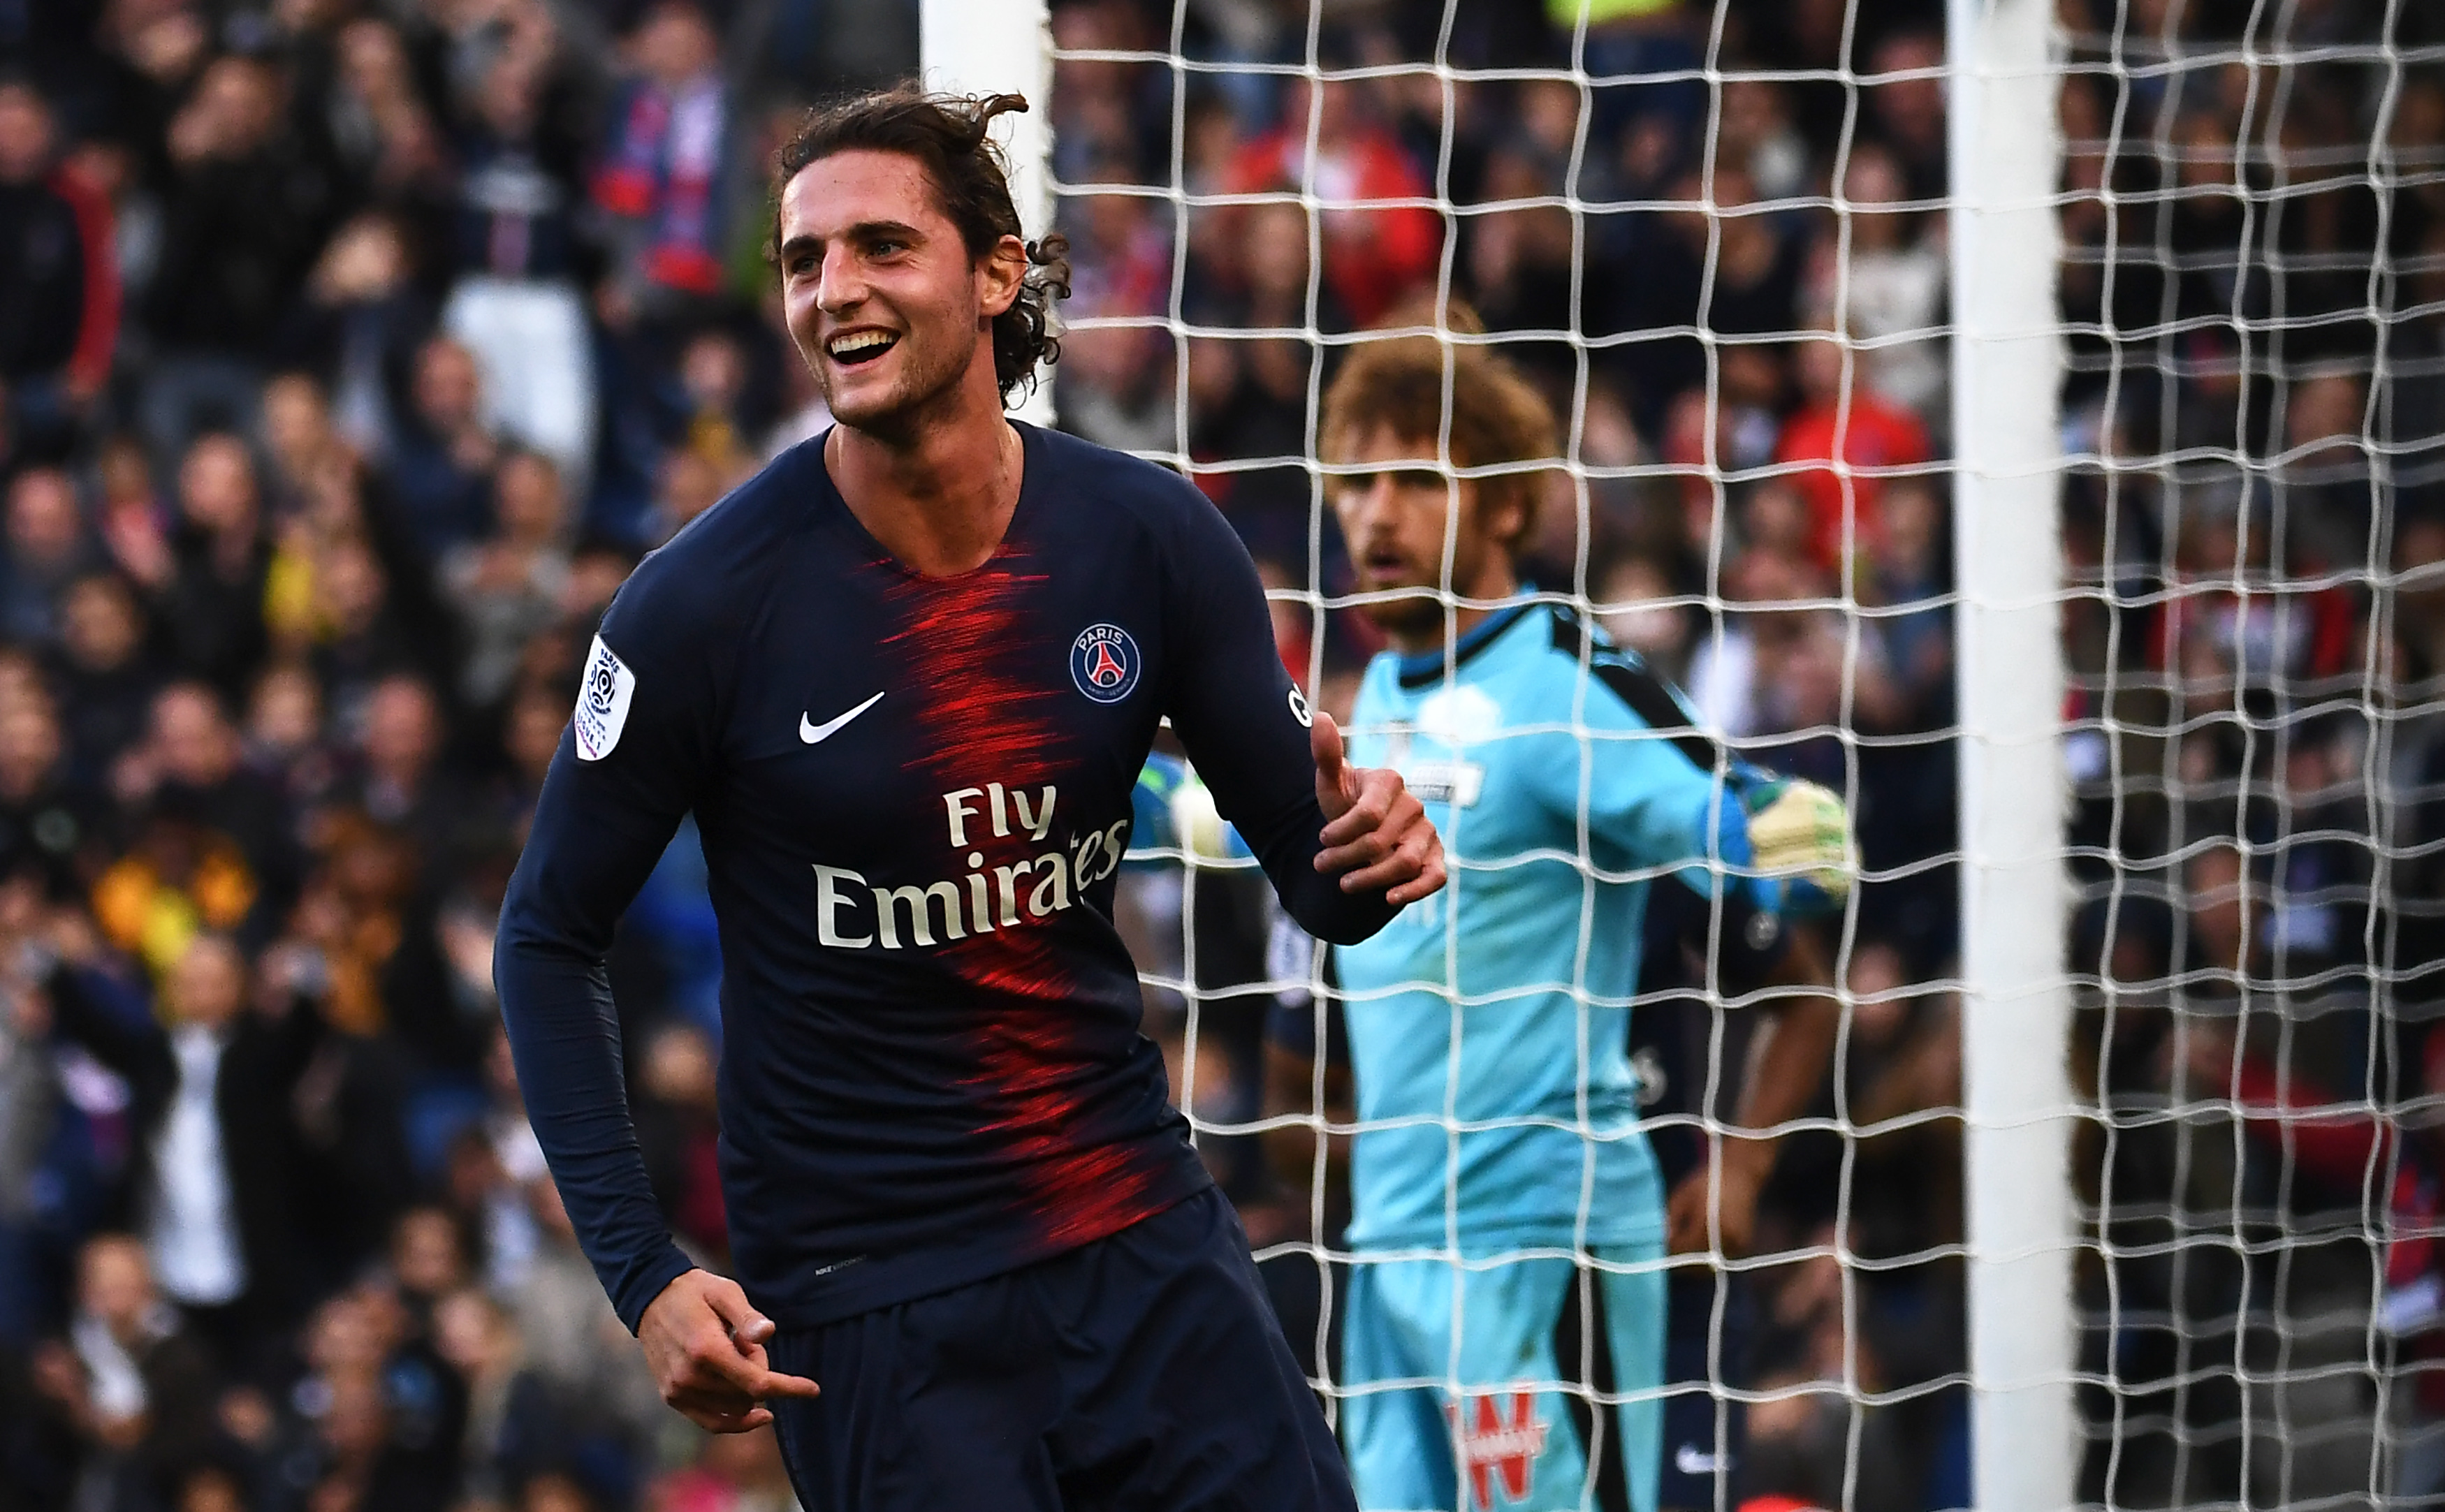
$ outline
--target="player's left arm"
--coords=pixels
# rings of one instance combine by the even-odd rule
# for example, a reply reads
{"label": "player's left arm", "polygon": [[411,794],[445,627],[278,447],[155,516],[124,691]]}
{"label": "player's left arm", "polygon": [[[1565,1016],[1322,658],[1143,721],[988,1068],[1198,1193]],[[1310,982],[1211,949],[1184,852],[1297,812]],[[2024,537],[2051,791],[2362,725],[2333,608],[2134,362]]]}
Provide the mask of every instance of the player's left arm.
{"label": "player's left arm", "polygon": [[1772,1171],[1784,1127],[1805,1115],[1829,1072],[1839,1029],[1840,1008],[1833,993],[1830,960],[1819,929],[1810,924],[1795,921],[1781,931],[1784,946],[1765,973],[1765,1041],[1750,1055],[1735,1113],[1736,1125],[1710,1141],[1709,1158],[1688,1173],[1670,1195],[1667,1212],[1667,1243],[1673,1254],[1705,1253],[1735,1258],[1748,1253],[1753,1241],[1759,1197]]}
{"label": "player's left arm", "polygon": [[1351,766],[1334,720],[1311,710],[1280,663],[1260,580],[1247,551],[1218,513],[1200,496],[1187,506],[1188,525],[1174,547],[1167,713],[1199,775],[1260,862],[1292,917],[1313,935],[1334,943],[1353,943],[1371,937],[1406,905],[1434,893],[1444,883],[1443,845],[1422,805],[1394,771]]}
{"label": "player's left arm", "polygon": [[1847,813],[1839,797],[1818,784],[1770,774],[1726,755],[1701,732],[1670,686],[1641,664],[1607,649],[1590,660],[1583,683],[1576,675],[1551,677],[1542,692],[1536,719],[1575,728],[1540,737],[1558,743],[1553,756],[1525,766],[1540,803],[1574,829],[1583,813],[1591,834],[1644,868],[1666,868],[1702,896],[1718,886],[1768,912],[1821,913],[1838,907],[1847,892],[1855,859]]}

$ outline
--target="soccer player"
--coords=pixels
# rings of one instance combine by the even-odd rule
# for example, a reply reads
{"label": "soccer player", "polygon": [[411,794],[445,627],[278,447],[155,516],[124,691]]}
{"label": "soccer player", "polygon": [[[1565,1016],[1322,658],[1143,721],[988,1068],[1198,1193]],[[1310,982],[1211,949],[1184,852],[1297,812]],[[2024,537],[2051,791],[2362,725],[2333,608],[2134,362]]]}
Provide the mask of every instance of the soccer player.
{"label": "soccer player", "polygon": [[[1046,309],[1063,276],[1058,248],[1026,245],[986,124],[1019,99],[965,100],[899,88],[818,112],[778,156],[775,244],[789,329],[838,423],[786,454],[643,563],[607,613],[503,910],[496,974],[528,1110],[585,1249],[674,1408],[716,1432],[775,1425],[801,1503],[826,1508],[1349,1507],[1339,1451],[1269,1314],[1241,1230],[1167,1106],[1160,1054],[1138,1030],[1139,987],[1110,914],[1140,768],[1165,718],[1293,913],[1325,938],[1354,943],[1443,884],[1439,840],[1395,775],[1351,767],[1331,719],[1312,716],[1277,660],[1257,569],[1223,520],[1187,482],[1160,468],[1005,419],[1005,402],[1052,349]],[[603,960],[616,922],[687,812],[701,831],[723,954],[722,1173],[737,1282],[694,1268],[663,1226],[637,1150]]]}
{"label": "soccer player", "polygon": [[[1727,977],[1823,979],[1822,957],[1791,959],[1782,913],[1798,885],[1817,899],[1842,887],[1848,824],[1832,793],[1723,761],[1667,684],[1568,609],[1527,599],[1514,558],[1531,532],[1555,426],[1535,390],[1484,347],[1409,337],[1360,345],[1329,391],[1322,431],[1333,501],[1370,615],[1390,644],[1367,670],[1352,719],[1353,751],[1403,772],[1446,837],[1454,864],[1452,887],[1337,956],[1361,1129],[1353,1150],[1352,1268],[1344,1340],[1345,1437],[1361,1505],[1372,1508],[1548,1508],[1615,1504],[1654,1512],[1661,1465],[1668,1250],[1740,1250],[1769,1163],[1764,1142],[1726,1139],[1718,1158],[1668,1198],[1644,1134],[1626,1035],[1650,886],[1723,890],[1697,931]],[[1739,1111],[1754,1124],[1802,1113],[1830,1056],[1835,1005],[1813,994],[1770,1040]],[[1456,471],[1533,464],[1464,478]]]}

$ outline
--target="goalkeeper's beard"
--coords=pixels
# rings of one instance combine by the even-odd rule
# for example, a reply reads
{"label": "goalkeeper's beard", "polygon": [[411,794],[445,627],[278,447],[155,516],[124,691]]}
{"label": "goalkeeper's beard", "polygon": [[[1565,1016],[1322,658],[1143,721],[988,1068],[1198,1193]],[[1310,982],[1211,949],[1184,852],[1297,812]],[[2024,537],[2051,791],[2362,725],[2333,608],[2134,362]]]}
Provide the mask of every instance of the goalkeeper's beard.
{"label": "goalkeeper's beard", "polygon": [[1413,585],[1397,590],[1402,597],[1370,601],[1360,606],[1361,614],[1402,650],[1415,652],[1441,645],[1449,621],[1445,603],[1433,585]]}

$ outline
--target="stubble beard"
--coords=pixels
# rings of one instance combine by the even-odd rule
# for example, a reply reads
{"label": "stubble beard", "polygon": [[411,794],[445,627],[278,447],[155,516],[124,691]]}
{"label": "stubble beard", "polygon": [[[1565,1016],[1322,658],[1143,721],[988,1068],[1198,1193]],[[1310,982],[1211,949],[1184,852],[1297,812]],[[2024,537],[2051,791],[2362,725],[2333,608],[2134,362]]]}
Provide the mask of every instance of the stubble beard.
{"label": "stubble beard", "polygon": [[1445,607],[1432,584],[1410,584],[1396,588],[1404,597],[1371,601],[1360,606],[1363,616],[1379,629],[1394,637],[1421,638],[1440,631],[1445,623]]}
{"label": "stubble beard", "polygon": [[835,383],[842,375],[834,370],[828,356],[819,352],[812,370],[835,422],[887,442],[906,442],[921,432],[931,415],[945,407],[963,381],[972,353],[953,354],[935,347],[931,356],[911,330],[884,361],[897,355],[903,362],[901,380],[882,394],[844,407]]}

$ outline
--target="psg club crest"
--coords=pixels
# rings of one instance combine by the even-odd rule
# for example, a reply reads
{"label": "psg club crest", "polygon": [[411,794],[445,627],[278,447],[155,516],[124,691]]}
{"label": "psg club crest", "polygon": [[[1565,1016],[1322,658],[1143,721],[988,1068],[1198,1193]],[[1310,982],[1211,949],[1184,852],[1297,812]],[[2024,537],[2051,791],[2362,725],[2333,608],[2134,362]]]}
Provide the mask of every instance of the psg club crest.
{"label": "psg club crest", "polygon": [[1143,665],[1142,655],[1127,630],[1106,622],[1087,626],[1073,642],[1069,660],[1075,685],[1091,700],[1107,705],[1126,699],[1138,684]]}

